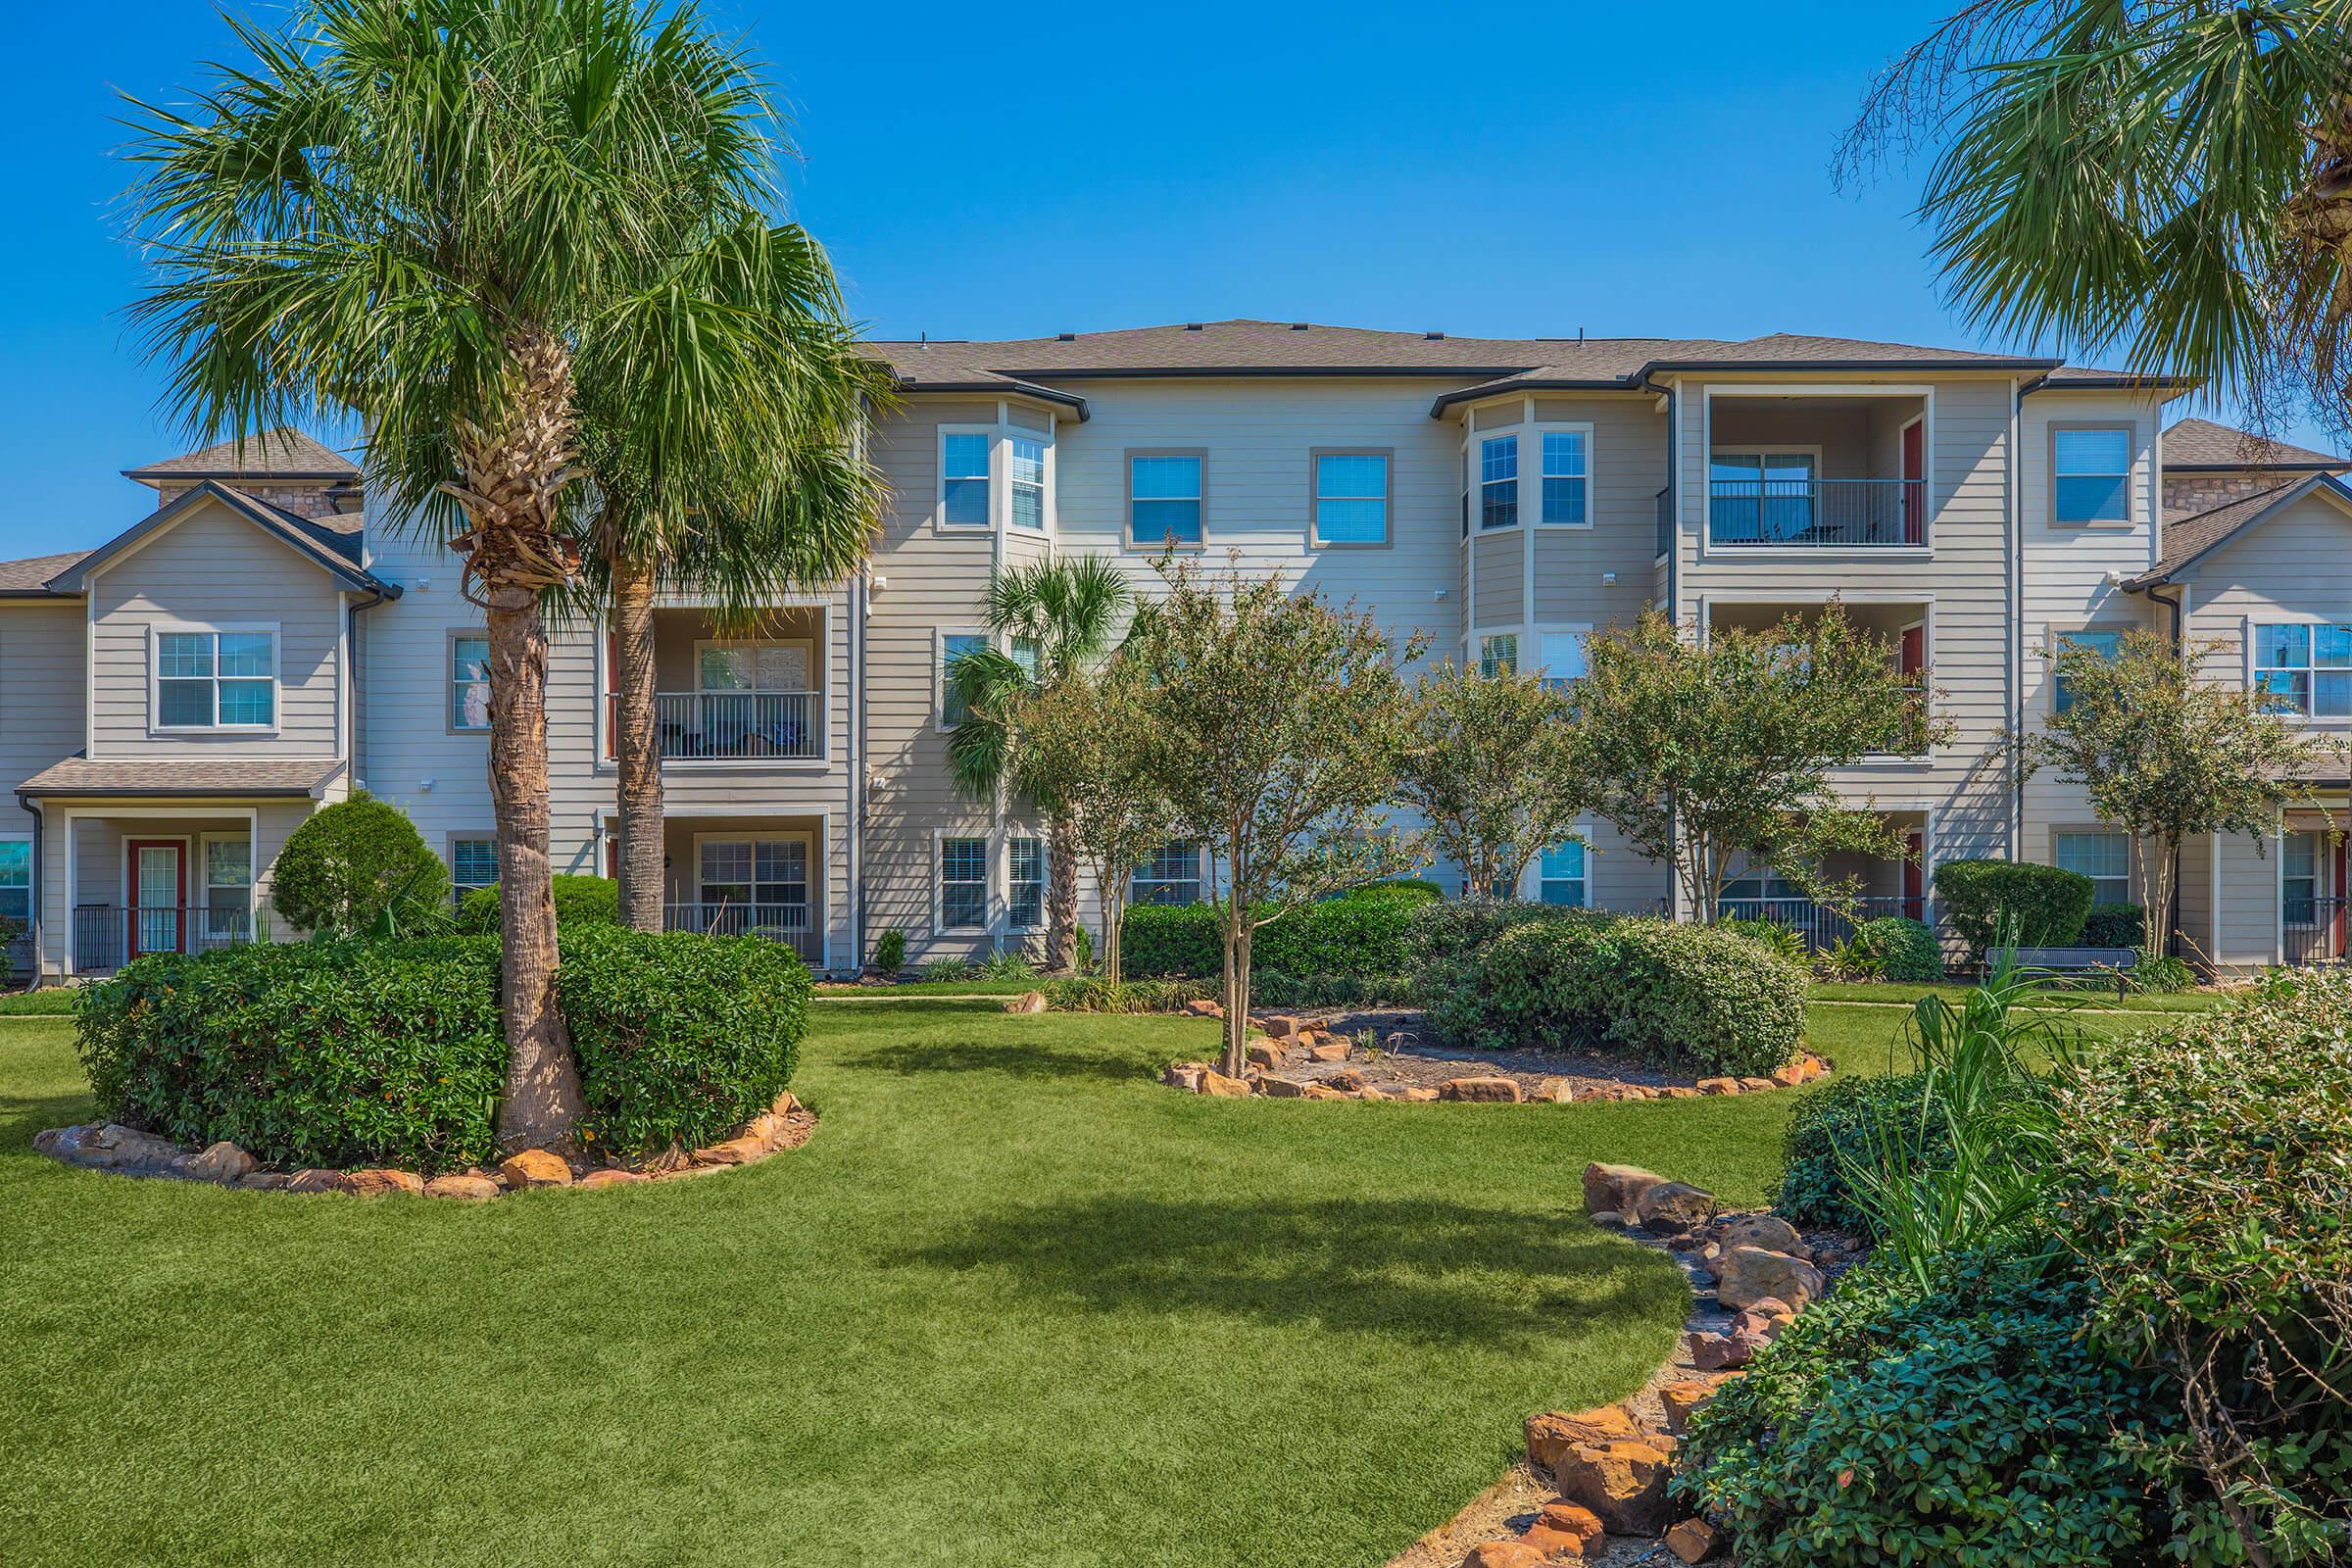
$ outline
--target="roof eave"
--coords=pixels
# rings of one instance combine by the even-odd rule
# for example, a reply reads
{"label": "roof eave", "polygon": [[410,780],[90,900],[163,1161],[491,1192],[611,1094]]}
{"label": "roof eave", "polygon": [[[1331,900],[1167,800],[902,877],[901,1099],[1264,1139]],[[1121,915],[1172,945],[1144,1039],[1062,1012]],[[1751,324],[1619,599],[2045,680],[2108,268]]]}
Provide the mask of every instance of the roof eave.
{"label": "roof eave", "polygon": [[1001,396],[1022,396],[1071,409],[1081,423],[1091,417],[1086,399],[1079,395],[1013,379],[972,380],[930,380],[898,372],[894,367],[895,382],[901,391],[914,395],[959,393],[977,393]]}
{"label": "roof eave", "polygon": [[2279,490],[2268,503],[2214,539],[2177,563],[2159,565],[2123,583],[2125,590],[2137,592],[2178,580],[2179,576],[2280,508],[2323,489],[2333,492],[2339,501],[2352,508],[2352,489],[2328,473],[2316,473]]}

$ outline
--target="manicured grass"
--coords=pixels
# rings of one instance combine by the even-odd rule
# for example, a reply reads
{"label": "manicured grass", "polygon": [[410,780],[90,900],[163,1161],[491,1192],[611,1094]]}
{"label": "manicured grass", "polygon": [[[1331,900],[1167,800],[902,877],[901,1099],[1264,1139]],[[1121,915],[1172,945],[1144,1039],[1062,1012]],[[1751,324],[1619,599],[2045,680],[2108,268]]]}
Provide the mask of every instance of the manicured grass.
{"label": "manicured grass", "polygon": [[990,980],[975,977],[967,980],[908,981],[885,985],[872,985],[838,982],[818,982],[816,995],[850,997],[870,1000],[906,1000],[932,997],[1016,996],[1040,987],[1041,981],[1035,977],[1006,980]]}
{"label": "manicured grass", "polygon": [[[2087,985],[2047,991],[2038,1005],[2053,1008],[2080,1008],[2163,1013],[2191,1013],[2205,1010],[2230,1000],[2228,993],[2208,990],[2172,994],[2132,993],[2119,1000],[2112,986]],[[1957,1003],[1970,989],[1964,984],[1927,984],[1854,983],[1816,981],[1810,992],[1815,1002],[1894,1003],[1906,1005],[1931,992]]]}
{"label": "manicured grass", "polygon": [[71,1016],[74,1006],[74,991],[67,987],[53,986],[42,990],[0,994],[0,1016]]}

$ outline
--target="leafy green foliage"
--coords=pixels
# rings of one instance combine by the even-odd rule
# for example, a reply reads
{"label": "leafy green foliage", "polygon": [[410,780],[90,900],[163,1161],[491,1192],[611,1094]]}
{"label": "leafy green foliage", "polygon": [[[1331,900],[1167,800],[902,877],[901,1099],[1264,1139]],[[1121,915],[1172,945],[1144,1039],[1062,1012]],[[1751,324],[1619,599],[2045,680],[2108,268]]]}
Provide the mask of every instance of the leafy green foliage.
{"label": "leafy green foliage", "polygon": [[973,971],[979,978],[989,980],[1012,980],[1034,978],[1038,972],[1034,963],[1023,954],[1013,951],[1000,951],[992,953],[977,962]]}
{"label": "leafy green foliage", "polygon": [[1764,1074],[1793,1058],[1801,1041],[1808,977],[1804,971],[1735,933],[1642,917],[1615,917],[1554,910],[1549,917],[1523,918],[1448,961],[1431,964],[1415,977],[1430,1025],[1448,1042],[1488,1049],[1588,1047],[1619,1052],[1663,1065],[1740,1075]]}
{"label": "leafy green foliage", "polygon": [[[612,925],[620,923],[617,882],[604,877],[561,874],[552,878],[552,898],[560,927],[596,924]],[[461,902],[457,917],[457,928],[464,934],[497,934],[501,929],[500,890],[496,883],[468,892]]]}
{"label": "leafy green foliage", "polygon": [[[1409,929],[1425,907],[1443,899],[1434,884],[1416,881],[1381,884],[1291,909],[1258,928],[1252,946],[1252,963],[1297,978],[1401,973],[1410,966]],[[1127,909],[1121,945],[1127,973],[1146,977],[1181,975],[1203,977],[1221,974],[1223,958],[1223,916],[1212,905],[1144,906]]]}
{"label": "leafy green foliage", "polygon": [[1052,1009],[1063,1011],[1141,1014],[1176,1011],[1190,1001],[1214,999],[1220,989],[1218,984],[1180,979],[1144,979],[1117,981],[1099,976],[1050,978],[1041,986]]}
{"label": "leafy green foliage", "polygon": [[872,963],[876,972],[885,977],[895,976],[905,965],[908,935],[904,930],[893,928],[882,931],[877,938]]}
{"label": "leafy green foliage", "polygon": [[2153,956],[2142,953],[2129,975],[2131,989],[2149,994],[2178,994],[2194,990],[2198,981],[2195,973],[2184,960],[2166,955]]}
{"label": "leafy green foliage", "polygon": [[1574,826],[1580,804],[1572,762],[1573,699],[1536,670],[1484,672],[1476,662],[1458,665],[1448,662],[1426,673],[1414,688],[1414,727],[1400,783],[1401,801],[1428,823],[1434,847],[1443,858],[1463,870],[1467,887],[1484,892],[1516,887],[1523,867],[1542,852],[1576,836]]}
{"label": "leafy green foliage", "polygon": [[1958,859],[1939,862],[1933,873],[1936,895],[1955,932],[1968,944],[1972,960],[1980,962],[1997,941],[2025,947],[2071,946],[2079,942],[2095,894],[2094,884],[2086,877],[2055,866],[1988,859]]}
{"label": "leafy green foliage", "polygon": [[1804,1313],[1692,1418],[1674,1488],[1694,1508],[1727,1519],[1739,1535],[1740,1561],[1764,1568],[1879,1568],[1886,1563],[1957,1568],[2119,1564],[2148,1561],[2158,1529],[2136,1450],[2156,1418],[2144,1380],[2100,1356],[2081,1337],[2091,1294],[2080,1279],[2047,1275],[2036,1260],[1998,1252],[1952,1255],[1926,1286],[1890,1272],[1859,1275]]}
{"label": "leafy green foliage", "polygon": [[1943,980],[1944,968],[1940,946],[1933,929],[1922,921],[1902,916],[1884,916],[1860,922],[1846,942],[1857,961],[1869,965],[1872,978],[1893,983],[1935,983]]}
{"label": "leafy green foliage", "polygon": [[927,960],[919,970],[920,979],[927,982],[963,981],[973,979],[976,974],[976,966],[971,959],[958,956],[940,956]]}
{"label": "leafy green foliage", "polygon": [[298,930],[368,934],[386,913],[405,907],[438,908],[447,902],[448,873],[404,811],[384,802],[360,794],[318,809],[292,832],[273,864],[271,902],[276,912]]}
{"label": "leafy green foliage", "polygon": [[649,1154],[676,1145],[692,1149],[727,1135],[769,1105],[793,1079],[812,987],[808,971],[789,947],[763,938],[638,933],[601,922],[564,930],[558,993],[580,1063],[586,1105],[581,1134],[597,1150]]}
{"label": "leafy green foliage", "polygon": [[[1833,1228],[1869,1235],[1873,1226],[1870,1212],[1855,1201],[1845,1177],[1848,1165],[1863,1158],[1898,1127],[1921,1125],[1925,1094],[1924,1074],[1911,1073],[1839,1077],[1800,1098],[1790,1114],[1785,1137],[1784,1174],[1774,1207],[1781,1216],[1801,1227]],[[1948,1148],[1936,1149],[1930,1141],[1941,1126],[1930,1121],[1918,1149],[1922,1160],[1948,1157]]]}
{"label": "leafy green foliage", "polygon": [[2146,912],[2141,906],[2131,904],[2094,905],[2085,918],[2080,939],[2083,946],[2140,950],[2146,942]]}
{"label": "leafy green foliage", "polygon": [[1784,924],[1768,919],[1728,918],[1717,922],[1720,927],[1745,938],[1787,961],[1802,966],[1811,963],[1811,956],[1802,934]]}

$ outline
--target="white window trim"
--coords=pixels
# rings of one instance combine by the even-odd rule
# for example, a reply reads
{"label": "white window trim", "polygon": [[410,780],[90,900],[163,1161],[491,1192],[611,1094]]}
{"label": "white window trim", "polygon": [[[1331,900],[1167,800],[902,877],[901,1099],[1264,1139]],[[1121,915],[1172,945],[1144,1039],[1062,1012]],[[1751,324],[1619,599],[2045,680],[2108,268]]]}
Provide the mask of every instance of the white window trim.
{"label": "white window trim", "polygon": [[1527,641],[1524,627],[1516,625],[1475,628],[1469,635],[1465,652],[1466,662],[1483,674],[1485,667],[1485,644],[1494,639],[1507,636],[1514,640],[1512,674],[1519,673],[1524,667],[1521,645]]}
{"label": "white window trim", "polygon": [[[1120,533],[1123,550],[1155,555],[1167,550],[1179,555],[1203,552],[1208,548],[1211,533],[1208,479],[1209,454],[1208,447],[1143,447],[1123,448],[1120,455],[1121,492]],[[1137,538],[1133,466],[1138,459],[1193,459],[1194,460],[1198,466],[1199,538],[1191,541],[1177,540],[1170,543],[1166,535],[1149,541]]]}
{"label": "white window trim", "polygon": [[[2264,670],[2295,668],[2291,666],[2260,664],[2257,661],[2257,630],[2265,626],[2301,626],[2312,628],[2352,624],[2352,612],[2342,620],[2319,616],[2267,612],[2261,615],[2247,614],[2241,621],[2242,677],[2244,689],[2250,694],[2258,691],[2258,674]],[[2278,716],[2298,725],[2324,729],[2343,728],[2352,721],[2352,715],[2323,715],[2309,710],[2301,711],[2281,711]],[[2317,664],[2316,637],[2312,639],[2311,662],[2299,667],[2311,680],[2311,702],[2316,707],[2318,673],[2341,673],[2340,666]]]}
{"label": "white window trim", "polygon": [[[1056,439],[1052,429],[1041,431],[1007,422],[1002,434],[1004,457],[1004,524],[1006,533],[1031,538],[1050,538],[1054,532],[1054,491]],[[1035,530],[1015,523],[1011,500],[1014,483],[1012,478],[1010,443],[1017,439],[1033,440],[1042,447],[1039,524]]]}
{"label": "white window trim", "polygon": [[[2123,839],[2125,849],[2124,895],[2123,902],[2128,904],[2140,903],[2142,894],[2137,882],[2136,858],[2132,836],[2128,830],[2109,822],[2094,821],[2087,823],[2059,822],[2049,826],[2047,838],[2047,863],[2054,868],[2065,869],[2059,858],[2060,838],[2076,835]],[[2090,879],[2094,881],[2116,881],[2113,877]]]}
{"label": "white window trim", "polygon": [[[2042,646],[2048,656],[2039,659],[2046,692],[2042,710],[2045,714],[2054,714],[2059,711],[2058,705],[2061,683],[2057,658],[2062,640],[2079,638],[2086,634],[2114,635],[2119,639],[2118,650],[2120,655],[2122,637],[2137,627],[2132,623],[2116,622],[2106,624],[2045,625]],[[2250,659],[2252,650],[2250,639],[2243,649]],[[1930,668],[1932,676],[1934,666],[1933,652],[1931,647]]]}
{"label": "white window trim", "polygon": [[[1584,902],[1575,907],[1591,910],[1597,907],[1593,897],[1594,865],[1593,828],[1591,816],[1585,814],[1571,824],[1569,836],[1583,840],[1585,845],[1583,886]],[[1543,851],[1539,850],[1522,868],[1515,893],[1524,902],[1541,902],[1544,878],[1542,864]]]}
{"label": "white window trim", "polygon": [[[280,733],[283,718],[282,641],[279,622],[222,622],[209,623],[159,621],[148,624],[147,655],[148,696],[148,733],[152,736],[186,736],[219,734],[271,737]],[[267,633],[270,639],[271,722],[266,725],[239,724],[167,725],[161,722],[160,694],[160,641],[167,634],[242,634]],[[219,655],[216,641],[214,674],[216,717],[219,710]]]}
{"label": "white window trim", "polygon": [[466,893],[493,884],[458,882],[456,846],[461,842],[485,842],[491,845],[493,870],[497,870],[496,829],[461,829],[448,832],[444,840],[444,862],[450,874],[453,889],[461,897]]}
{"label": "white window trim", "polygon": [[[2046,503],[2043,524],[2052,530],[2090,530],[2129,531],[2141,525],[2140,480],[2143,459],[2152,459],[2153,453],[2141,439],[2138,420],[2129,417],[2118,418],[2053,419],[2047,423],[2044,452]],[[2058,437],[2063,433],[2082,433],[2096,431],[2121,431],[2127,443],[2123,473],[2124,516],[2070,519],[2060,517],[2058,493],[2061,474],[2057,462]]]}
{"label": "white window trim", "polygon": [[[1530,629],[1537,656],[1541,660],[1544,637],[1547,635],[1576,635],[1585,639],[1587,669],[1589,674],[1589,644],[1596,628],[1590,622],[1538,622]],[[1541,673],[1544,679],[1550,680],[1549,668],[1547,662]]]}
{"label": "white window trim", "polygon": [[950,637],[973,637],[992,648],[998,645],[997,640],[985,627],[967,626],[943,626],[934,629],[933,667],[933,708],[935,731],[942,734],[951,733],[956,726],[947,716],[948,681],[946,666],[950,660],[945,646]]}
{"label": "white window trim", "polygon": [[[757,650],[763,647],[798,647],[804,651],[810,681],[816,681],[818,677],[816,639],[806,636],[782,637],[719,637],[698,638],[693,641],[695,693],[738,691],[754,692],[775,691],[818,694],[822,686],[814,685],[798,688],[765,688],[758,685]],[[744,688],[707,688],[701,684],[703,676],[702,656],[707,649],[749,648],[755,650],[752,686]]]}
{"label": "white window trim", "polygon": [[[1196,904],[1207,902],[1212,895],[1213,881],[1211,874],[1212,867],[1205,841],[1193,841],[1196,877],[1189,879],[1197,882]],[[1139,878],[1138,873],[1142,869],[1140,865],[1129,869],[1127,876],[1129,901],[1133,901],[1135,885]],[[1155,881],[1188,880],[1184,878],[1141,878]],[[1170,839],[1167,843],[1182,843],[1182,839]]]}
{"label": "white window trim", "polygon": [[771,830],[758,828],[718,830],[693,833],[690,844],[693,859],[687,884],[695,896],[689,902],[699,906],[710,906],[703,879],[703,848],[706,842],[744,843],[754,845],[753,906],[758,906],[757,842],[797,841],[804,850],[803,907],[808,912],[809,925],[803,929],[814,929],[822,870],[818,862],[814,835],[803,829]]}
{"label": "white window trim", "polygon": [[[1467,465],[1466,474],[1471,480],[1472,500],[1469,538],[1514,535],[1529,522],[1527,442],[1525,438],[1529,427],[1524,418],[1513,425],[1470,432],[1466,444]],[[1506,440],[1512,444],[1515,458],[1514,476],[1508,481],[1513,491],[1514,514],[1512,523],[1490,527],[1484,521],[1484,500],[1489,485],[1504,483],[1485,479],[1485,446]]]}
{"label": "white window trim", "polygon": [[487,630],[483,627],[454,627],[447,630],[444,641],[445,664],[443,694],[445,733],[454,736],[488,736],[492,727],[487,721],[479,726],[458,724],[456,698],[459,680],[455,646],[459,640],[472,638],[487,641]]}
{"label": "white window trim", "polygon": [[[27,848],[26,912],[25,917],[27,933],[41,925],[42,890],[33,872],[40,859],[34,834],[30,829],[0,829],[0,844],[24,844]],[[0,945],[0,953],[5,953],[5,945]]]}
{"label": "white window trim", "polygon": [[[1008,825],[1004,835],[1000,868],[1004,890],[1004,919],[1006,932],[1026,935],[1044,931],[1049,925],[1052,876],[1050,848],[1044,833]],[[1033,925],[1024,925],[1013,920],[1012,848],[1014,841],[1024,839],[1034,841],[1039,846],[1039,922]]]}
{"label": "white window trim", "polygon": [[[1597,508],[1597,477],[1598,460],[1595,427],[1592,421],[1536,421],[1527,427],[1533,434],[1536,454],[1535,500],[1532,520],[1534,526],[1543,529],[1590,531],[1595,527]],[[1550,433],[1577,433],[1582,435],[1584,447],[1585,516],[1582,522],[1545,522],[1543,517],[1543,483],[1547,476],[1544,471],[1544,436]],[[1527,516],[1526,495],[1528,478],[1522,473],[1522,516]]]}
{"label": "white window trim", "polygon": [[[993,873],[1002,851],[989,830],[959,831],[934,827],[931,837],[931,857],[927,874],[930,890],[930,925],[933,938],[984,936],[999,927],[999,897]],[[990,847],[983,864],[991,869],[983,886],[982,920],[976,925],[948,927],[944,922],[944,842],[949,839],[978,840]]]}
{"label": "white window trim", "polygon": [[[1004,427],[1000,423],[943,423],[937,427],[935,458],[937,471],[932,521],[936,530],[958,535],[975,536],[996,531],[1007,514],[1006,467],[1001,453]],[[987,474],[988,517],[980,523],[951,522],[947,515],[947,486],[950,480],[945,451],[952,436],[979,436],[985,440],[988,454]]]}

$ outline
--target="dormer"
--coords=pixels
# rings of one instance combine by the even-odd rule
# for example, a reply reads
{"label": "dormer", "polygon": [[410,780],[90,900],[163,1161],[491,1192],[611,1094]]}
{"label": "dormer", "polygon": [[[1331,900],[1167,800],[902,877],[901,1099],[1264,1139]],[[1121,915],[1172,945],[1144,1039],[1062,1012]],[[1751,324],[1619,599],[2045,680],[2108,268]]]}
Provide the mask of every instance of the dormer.
{"label": "dormer", "polygon": [[207,480],[224,484],[280,511],[313,519],[355,515],[362,510],[361,470],[345,457],[307,435],[286,426],[250,436],[227,440],[184,455],[124,470],[124,476],[154,489],[160,505],[167,505]]}

